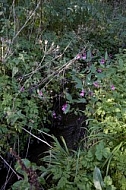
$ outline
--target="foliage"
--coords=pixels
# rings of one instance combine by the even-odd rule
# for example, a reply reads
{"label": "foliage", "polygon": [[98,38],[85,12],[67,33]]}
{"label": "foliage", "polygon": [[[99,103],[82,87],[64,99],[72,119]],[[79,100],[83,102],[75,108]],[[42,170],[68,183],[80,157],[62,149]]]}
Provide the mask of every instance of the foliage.
{"label": "foliage", "polygon": [[[123,181],[125,177],[125,173],[123,169],[124,165],[121,170],[121,171],[118,170],[117,165],[119,164],[120,165],[122,161],[116,158],[117,159],[115,162],[115,155],[119,155],[118,154],[124,158],[125,156],[125,132],[126,134],[125,127],[125,112],[126,108],[125,99],[125,84],[124,80],[125,76],[126,61],[126,56],[125,51],[117,55],[116,55],[115,59],[113,63],[104,65],[103,69],[103,73],[105,77],[100,81],[100,87],[94,90],[95,95],[91,100],[87,107],[87,114],[92,118],[89,122],[89,127],[91,131],[92,139],[94,136],[96,140],[97,139],[101,141],[103,139],[102,143],[100,142],[96,147],[96,151],[95,156],[96,154],[97,159],[102,160],[104,156],[107,160],[106,159],[106,164],[108,161],[106,172],[107,175],[109,171],[110,176],[113,178],[114,183],[116,187],[121,189],[125,189],[125,184]],[[115,179],[115,173],[117,173],[121,176],[120,180]],[[113,152],[112,153],[109,157],[109,151]],[[125,166],[125,162],[123,159],[123,163]],[[89,111],[92,110],[92,112]],[[114,167],[114,172],[113,170]]]}
{"label": "foliage", "polygon": [[[86,112],[89,120],[89,131],[90,129],[89,144],[93,143],[87,150],[83,151],[79,150],[74,155],[71,155],[67,148],[64,150],[58,142],[57,139],[52,150],[49,151],[49,155],[43,159],[48,163],[47,174],[52,176],[50,180],[51,181],[48,188],[55,189],[73,188],[77,189],[93,189],[93,169],[96,173],[100,171],[94,170],[94,166],[99,166],[102,170],[103,176],[105,176],[103,189],[115,189],[120,187],[121,190],[125,189],[125,107],[126,107],[124,99],[125,95],[125,90],[121,90],[125,87],[125,59],[125,51],[117,55],[116,55],[114,60],[110,62],[107,53],[105,54],[104,61],[100,62],[94,62],[88,69],[88,74],[89,76],[86,82],[83,86],[85,93],[86,99],[88,99],[88,103],[86,108]],[[79,72],[76,78],[72,76],[75,81],[75,87],[82,89],[82,74]],[[72,96],[66,94],[67,99],[70,103],[73,101]],[[88,96],[87,90],[90,88],[92,91],[92,96]],[[102,73],[97,72],[97,67],[98,69],[100,65]],[[84,77],[88,76],[83,74],[83,78]],[[83,70],[87,72],[87,68]],[[98,82],[97,85],[93,82]],[[92,63],[93,63],[93,59],[91,59]],[[88,88],[86,88],[88,84]]]}
{"label": "foliage", "polygon": [[[125,47],[125,21],[125,5],[123,1],[119,3],[108,1],[103,1],[87,0],[83,2],[74,0],[70,1],[65,0],[51,1],[36,1],[32,0],[23,2],[19,1],[0,1],[0,25],[1,43],[0,48],[1,52],[0,63],[0,151],[3,156],[12,147],[20,154],[25,151],[25,147],[29,145],[32,134],[40,140],[39,135],[39,131],[44,131],[47,126],[50,130],[53,126],[53,122],[63,120],[71,114],[79,116],[87,115],[87,137],[86,144],[71,154],[64,141],[65,151],[61,146],[58,141],[54,138],[54,147],[49,151],[49,155],[45,156],[44,161],[48,164],[44,167],[35,166],[35,170],[39,170],[38,178],[43,186],[47,182],[48,189],[93,189],[97,188],[126,190],[126,162],[125,140],[126,134],[126,104],[125,100],[126,96],[125,84],[126,72],[126,49],[118,51],[119,47]],[[16,189],[18,184],[22,187],[30,188],[27,171],[23,171],[24,180],[19,181],[12,187]],[[55,104],[60,98],[60,102],[57,109]],[[93,171],[96,180],[93,184]],[[16,169],[20,173],[18,166]],[[101,176],[104,176],[103,180]]]}

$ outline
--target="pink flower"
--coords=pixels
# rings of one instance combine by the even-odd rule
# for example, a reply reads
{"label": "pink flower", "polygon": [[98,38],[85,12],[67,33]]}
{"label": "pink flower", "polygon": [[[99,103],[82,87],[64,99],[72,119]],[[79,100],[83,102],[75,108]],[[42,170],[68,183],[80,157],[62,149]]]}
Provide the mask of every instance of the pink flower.
{"label": "pink flower", "polygon": [[39,91],[38,92],[39,96],[43,96],[43,94],[41,90]]}
{"label": "pink flower", "polygon": [[83,89],[80,94],[81,97],[83,97],[85,93]]}
{"label": "pink flower", "polygon": [[100,61],[101,64],[104,64],[105,63],[105,59],[103,57]]}
{"label": "pink flower", "polygon": [[85,60],[86,58],[86,53],[82,54],[82,55],[81,59]]}
{"label": "pink flower", "polygon": [[103,72],[102,71],[102,69],[98,68],[97,71],[99,73]]}
{"label": "pink flower", "polygon": [[67,103],[65,103],[62,107],[62,111],[65,112],[67,108]]}
{"label": "pink flower", "polygon": [[94,82],[93,85],[98,88],[99,87],[99,83],[98,82]]}
{"label": "pink flower", "polygon": [[56,120],[56,114],[54,110],[52,115],[54,119],[55,118]]}
{"label": "pink flower", "polygon": [[113,85],[111,85],[111,90],[115,90],[115,86]]}

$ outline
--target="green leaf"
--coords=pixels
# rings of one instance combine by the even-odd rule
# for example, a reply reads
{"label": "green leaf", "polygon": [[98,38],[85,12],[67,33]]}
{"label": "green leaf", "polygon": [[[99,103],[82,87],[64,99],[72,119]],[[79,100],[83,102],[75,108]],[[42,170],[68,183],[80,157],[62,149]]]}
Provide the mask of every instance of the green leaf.
{"label": "green leaf", "polygon": [[109,57],[107,51],[105,53],[105,60],[107,61]]}
{"label": "green leaf", "polygon": [[12,72],[12,78],[15,76],[18,71],[18,67],[13,67]]}
{"label": "green leaf", "polygon": [[112,184],[112,178],[111,180],[110,176],[106,176],[104,179],[104,181],[107,186],[111,186]]}
{"label": "green leaf", "polygon": [[110,149],[111,148],[107,147],[105,149],[104,147],[103,155],[105,158],[109,158],[108,157],[110,154]]}
{"label": "green leaf", "polygon": [[120,69],[123,69],[124,67],[123,59],[120,58],[118,62],[119,62],[119,65]]}
{"label": "green leaf", "polygon": [[102,73],[96,73],[96,76],[98,80],[105,78],[105,75]]}
{"label": "green leaf", "polygon": [[[27,176],[25,170],[22,170],[22,166],[17,162],[15,166],[15,170],[19,173],[23,175],[25,175],[23,176],[27,178]],[[32,164],[31,163],[28,159],[22,159],[23,164],[28,168],[30,168]]]}
{"label": "green leaf", "polygon": [[91,51],[90,49],[87,53],[87,61],[91,61],[92,58]]}
{"label": "green leaf", "polygon": [[91,68],[91,73],[95,73],[96,71],[96,67],[93,65],[92,64],[90,70]]}
{"label": "green leaf", "polygon": [[86,99],[84,98],[79,98],[79,99],[75,101],[78,103],[86,103]]}
{"label": "green leaf", "polygon": [[102,190],[102,188],[104,185],[104,184],[101,173],[100,169],[97,167],[95,167],[93,174],[93,179],[94,185],[96,189],[97,190]]}
{"label": "green leaf", "polygon": [[103,141],[101,142],[96,146],[96,150],[95,155],[98,160],[101,161],[103,157],[104,149],[104,142]]}
{"label": "green leaf", "polygon": [[24,179],[26,180],[20,180],[14,183],[12,187],[12,190],[16,190],[16,189],[20,190],[24,189],[25,190],[29,190],[30,189],[30,185],[28,181],[28,179]]}
{"label": "green leaf", "polygon": [[91,73],[90,73],[88,74],[87,74],[86,78],[86,82],[87,84],[91,84]]}
{"label": "green leaf", "polygon": [[66,94],[66,98],[71,104],[73,102],[71,94],[67,93]]}
{"label": "green leaf", "polygon": [[78,88],[82,89],[83,87],[82,81],[78,78],[76,76],[72,75],[73,80],[77,83],[75,87]]}

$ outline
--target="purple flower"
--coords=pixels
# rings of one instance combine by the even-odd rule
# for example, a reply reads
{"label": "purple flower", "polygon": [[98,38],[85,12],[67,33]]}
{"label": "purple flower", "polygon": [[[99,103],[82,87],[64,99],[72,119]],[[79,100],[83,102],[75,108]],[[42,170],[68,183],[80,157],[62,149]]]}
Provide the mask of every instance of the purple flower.
{"label": "purple flower", "polygon": [[54,119],[55,118],[56,120],[56,112],[54,110],[52,115]]}
{"label": "purple flower", "polygon": [[85,60],[86,58],[86,53],[82,54],[82,55],[81,59]]}
{"label": "purple flower", "polygon": [[102,69],[98,68],[97,71],[99,73],[103,72],[102,71]]}
{"label": "purple flower", "polygon": [[101,64],[104,64],[105,63],[105,59],[103,57],[100,61]]}
{"label": "purple flower", "polygon": [[38,92],[39,96],[43,96],[43,94],[41,90],[39,91]]}
{"label": "purple flower", "polygon": [[82,90],[80,94],[81,97],[83,97],[85,93],[83,89]]}
{"label": "purple flower", "polygon": [[98,88],[99,87],[99,83],[98,82],[94,82],[93,85]]}
{"label": "purple flower", "polygon": [[115,90],[115,86],[113,85],[111,85],[111,90]]}
{"label": "purple flower", "polygon": [[65,103],[62,107],[62,111],[65,112],[67,108],[67,103]]}

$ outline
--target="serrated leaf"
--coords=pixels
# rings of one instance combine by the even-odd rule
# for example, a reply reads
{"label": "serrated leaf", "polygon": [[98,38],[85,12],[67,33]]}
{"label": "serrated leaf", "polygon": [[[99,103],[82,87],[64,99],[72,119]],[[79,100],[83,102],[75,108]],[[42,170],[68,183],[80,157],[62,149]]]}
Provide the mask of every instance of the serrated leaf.
{"label": "serrated leaf", "polygon": [[81,80],[75,76],[72,76],[73,80],[77,83],[75,87],[78,88],[82,89],[83,85]]}
{"label": "serrated leaf", "polygon": [[92,64],[90,70],[91,68],[91,73],[95,73],[96,71],[96,67],[93,65]]}

